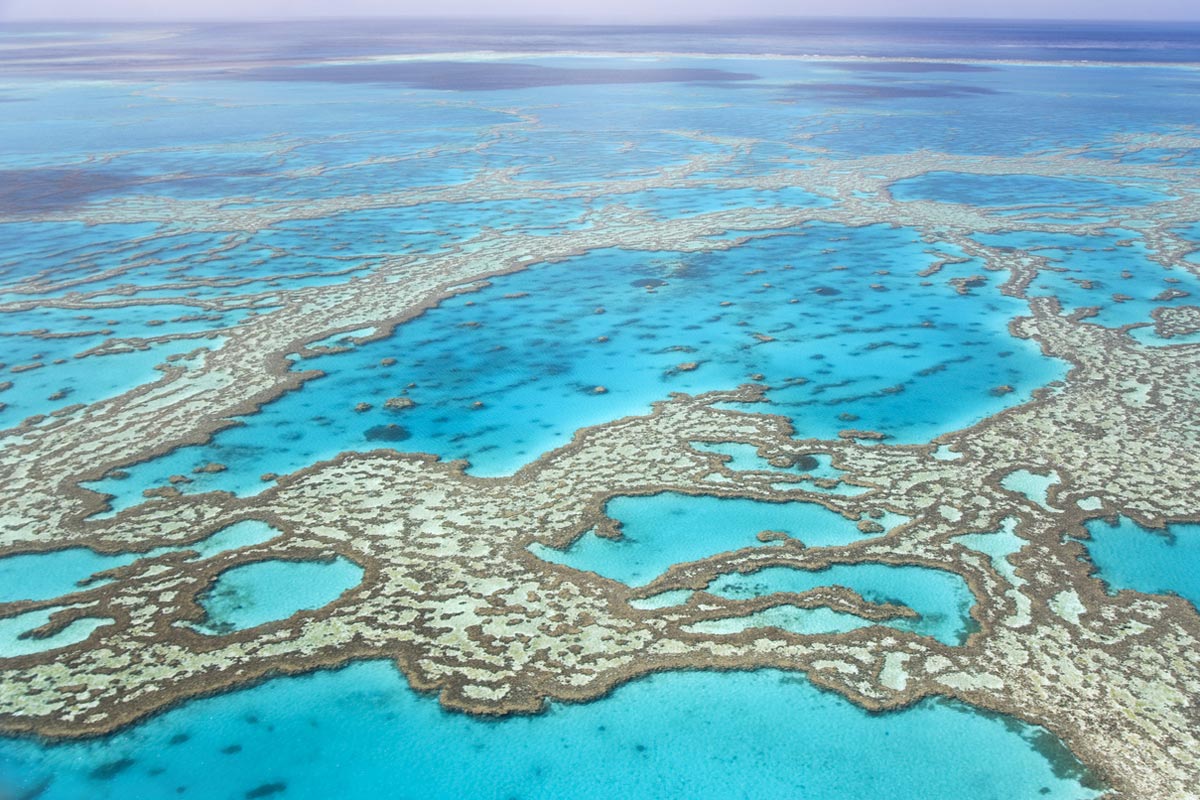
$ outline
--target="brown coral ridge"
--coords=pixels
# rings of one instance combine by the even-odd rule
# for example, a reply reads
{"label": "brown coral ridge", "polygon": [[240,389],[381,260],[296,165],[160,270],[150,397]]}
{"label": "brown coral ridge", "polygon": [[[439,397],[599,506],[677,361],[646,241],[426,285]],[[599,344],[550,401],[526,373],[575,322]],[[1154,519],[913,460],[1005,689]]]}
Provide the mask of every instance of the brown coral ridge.
{"label": "brown coral ridge", "polygon": [[[0,605],[0,615],[67,604],[42,634],[83,616],[115,619],[78,645],[0,661],[0,728],[61,737],[101,734],[194,696],[366,658],[393,659],[417,688],[438,692],[445,706],[486,715],[538,710],[547,699],[589,700],[636,676],[660,669],[791,669],[872,709],[898,708],[931,695],[947,696],[1043,725],[1066,742],[1118,794],[1132,798],[1187,798],[1200,777],[1196,698],[1200,696],[1200,614],[1181,598],[1107,592],[1081,557],[1085,518],[1123,514],[1151,527],[1197,517],[1200,433],[1199,347],[1148,347],[1037,297],[1011,330],[1074,365],[1068,379],[1038,392],[1034,400],[924,446],[892,445],[875,432],[849,430],[833,441],[797,440],[783,418],[717,409],[713,403],[761,399],[757,388],[663,401],[651,413],[590,428],[509,479],[473,479],[460,463],[389,451],[345,455],[280,478],[257,497],[217,494],[165,496],[106,519],[88,519],[104,502],[77,484],[207,436],[316,374],[293,371],[287,354],[311,355],[333,336],[371,328],[375,339],[449,296],[478,289],[485,279],[603,247],[690,251],[740,246],[757,234],[815,222],[905,225],[1009,275],[999,290],[1020,298],[1048,260],[1034,254],[979,245],[971,234],[1013,229],[1099,236],[1110,224],[1038,224],[952,203],[860,201],[859,192],[886,199],[888,184],[933,170],[991,174],[1092,175],[1108,180],[1195,181],[1189,173],[1062,154],[997,158],[918,153],[905,158],[812,159],[804,171],[693,182],[723,156],[705,156],[653,178],[562,188],[497,171],[465,184],[402,195],[338,198],[235,213],[207,201],[105,202],[72,211],[84,222],[144,220],[149,211],[197,229],[246,233],[285,219],[313,219],[354,209],[535,196],[596,196],[654,186],[773,187],[798,184],[838,200],[832,208],[734,209],[651,223],[642,213],[610,205],[589,214],[590,228],[557,235],[486,237],[429,256],[388,258],[346,284],[270,292],[275,309],[220,332],[224,346],[194,352],[200,364],[171,363],[158,381],[102,403],[67,408],[9,431],[0,458],[0,555],[81,546],[114,553],[193,543],[239,519],[262,519],[285,533],[272,542],[201,559],[174,552],[115,570],[113,582],[44,602]],[[675,566],[642,590],[542,561],[527,545],[566,546],[591,528],[612,528],[603,510],[610,497],[664,492],[817,502],[855,522],[884,509],[911,521],[840,547],[803,547],[803,531],[779,546],[754,547]],[[878,622],[912,614],[911,609],[874,605],[839,587],[734,602],[704,592],[717,576],[778,566],[802,569],[867,562],[916,565],[959,573],[972,589],[974,632],[957,648],[877,624],[847,634],[804,636],[769,627],[722,635],[697,632],[695,622],[738,617],[777,605],[836,608]],[[186,626],[204,613],[195,600],[225,569],[269,558],[326,559],[337,554],[364,567],[363,581],[332,604],[245,631],[210,637]],[[690,448],[697,441],[750,443],[773,464],[823,452],[863,494],[845,497],[762,472],[734,472],[720,456]],[[1200,216],[1193,194],[1179,199],[1118,211],[1111,223],[1138,221],[1151,259],[1169,267],[1195,270],[1183,257],[1194,248],[1173,231]],[[1010,518],[1023,547],[1008,558],[1017,580],[955,537],[996,530]],[[1002,487],[1001,479],[1019,468],[1059,474],[1044,507]],[[23,301],[0,306],[96,309],[100,292],[80,291],[63,300]],[[696,592],[682,605],[643,611],[629,601],[680,587]],[[218,306],[258,308],[266,296],[246,295]],[[951,462],[932,457],[940,443],[962,454]],[[938,269],[964,262],[941,254]],[[734,229],[745,237],[715,240]]]}
{"label": "brown coral ridge", "polygon": [[1200,332],[1200,306],[1177,306],[1173,307],[1165,306],[1157,308],[1153,311],[1154,327],[1155,333],[1166,339],[1188,336]]}
{"label": "brown coral ridge", "polygon": [[[652,413],[582,431],[572,443],[508,479],[472,479],[459,463],[385,452],[351,455],[296,473],[254,499],[202,494],[139,507],[120,521],[93,525],[89,543],[107,549],[126,547],[134,530],[140,547],[196,540],[195,528],[169,532],[177,519],[204,519],[205,533],[243,517],[264,518],[287,533],[281,541],[194,562],[173,554],[121,568],[114,583],[41,604],[80,604],[74,615],[114,617],[101,643],[3,661],[3,683],[12,688],[0,719],[7,729],[67,737],[107,731],[186,697],[244,684],[269,674],[300,672],[366,658],[393,658],[418,688],[441,691],[442,704],[476,713],[534,712],[547,698],[584,701],[636,676],[658,669],[776,667],[805,671],[817,682],[872,708],[895,708],[929,695],[950,696],[1047,726],[1111,784],[1139,796],[1169,796],[1195,772],[1194,749],[1178,746],[1157,750],[1144,734],[1147,724],[1176,745],[1196,738],[1190,701],[1200,692],[1200,617],[1181,599],[1105,593],[1065,534],[1078,532],[1085,517],[1122,512],[1150,525],[1191,517],[1200,457],[1199,426],[1177,410],[1196,407],[1195,388],[1174,379],[1200,367],[1200,348],[1141,348],[1123,332],[1070,323],[1051,301],[1033,301],[1033,314],[1013,327],[1076,365],[1064,387],[946,439],[963,457],[953,462],[933,459],[929,447],[793,439],[783,418],[718,410],[712,402],[757,399],[757,389],[663,402]],[[532,540],[561,548],[603,520],[604,501],[615,495],[669,491],[778,500],[802,497],[854,518],[881,508],[913,518],[899,529],[837,548],[753,548],[674,567],[643,591],[541,561],[525,548]],[[628,600],[673,588],[703,589],[716,575],[780,566],[808,569],[862,561],[922,565],[963,574],[974,592],[977,630],[961,648],[879,626],[831,636],[802,636],[771,628],[710,636],[686,629],[695,622],[749,613],[779,603],[831,605],[878,621],[899,610],[872,608],[851,594],[698,603],[640,612]],[[328,607],[246,631],[211,638],[175,624],[200,618],[194,599],[226,568],[264,558],[326,558],[337,553],[365,567],[363,583]],[[771,475],[732,472],[718,456],[686,447],[696,440],[748,442],[778,456],[828,452],[848,479],[873,488],[855,497],[770,488]],[[1014,586],[984,557],[952,541],[963,532],[995,530],[1009,516],[1025,546],[1010,559],[1023,585]],[[1051,467],[1062,476],[1046,510],[999,485],[1012,470]],[[1171,457],[1184,459],[1166,492],[1161,471],[1130,468]],[[1164,434],[1140,438],[1132,455],[1123,425]],[[1126,390],[1134,364],[1147,395]],[[1100,497],[1102,510],[1084,513],[1076,501]],[[952,523],[942,511],[948,506],[962,515]]]}

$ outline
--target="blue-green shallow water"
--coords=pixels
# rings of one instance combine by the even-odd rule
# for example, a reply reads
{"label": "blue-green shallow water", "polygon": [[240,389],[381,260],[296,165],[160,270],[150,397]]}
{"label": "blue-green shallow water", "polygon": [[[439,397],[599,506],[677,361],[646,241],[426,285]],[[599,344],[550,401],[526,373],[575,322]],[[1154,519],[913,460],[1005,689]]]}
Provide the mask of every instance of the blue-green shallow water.
{"label": "blue-green shallow water", "polygon": [[143,554],[133,553],[103,554],[81,547],[38,553],[21,554],[0,558],[0,603],[28,600],[44,600],[67,594],[83,587],[98,585],[106,579],[92,577],[99,572],[130,564],[139,559],[179,550],[195,551],[197,558],[203,559],[226,551],[266,542],[280,535],[280,531],[260,520],[244,520],[220,529],[204,539],[188,546],[159,548]]}
{"label": "blue-green shallow water", "polygon": [[434,699],[413,693],[391,665],[374,662],[298,678],[280,679],[231,694],[195,701],[101,741],[50,746],[26,740],[0,739],[0,774],[20,792],[44,785],[39,800],[161,799],[187,797],[221,800],[271,796],[293,800],[389,798],[499,800],[568,798],[830,800],[885,797],[894,800],[1021,800],[1038,797],[1067,800],[1095,797],[1097,792],[1082,785],[1078,762],[1052,737],[1039,729],[942,701],[926,701],[903,711],[874,716],[796,676],[773,671],[746,673],[664,673],[624,685],[600,703],[553,706],[547,715],[484,721],[442,711]]}
{"label": "blue-green shallow water", "polygon": [[[855,523],[818,504],[800,501],[779,503],[665,492],[649,496],[613,498],[606,506],[606,514],[620,523],[622,536],[618,541],[586,533],[563,552],[535,544],[535,553],[542,558],[634,585],[644,585],[666,571],[669,566],[751,546],[765,546],[756,536],[761,531],[783,532],[811,547],[845,544],[868,536],[858,530]],[[888,530],[907,518],[887,513],[879,522]]]}
{"label": "blue-green shallow water", "polygon": [[1162,530],[1146,529],[1122,515],[1114,525],[1100,519],[1090,521],[1085,525],[1091,538],[1083,542],[1091,559],[1098,568],[1098,576],[1112,592],[1127,589],[1153,594],[1169,593],[1181,596],[1200,609],[1200,524],[1169,524]]}
{"label": "blue-green shallow water", "polygon": [[72,548],[48,553],[22,554],[0,558],[0,604],[24,600],[44,600],[67,594],[80,588],[79,584],[99,572],[124,565],[136,560],[136,556],[127,554],[110,555],[100,554],[85,548]]}
{"label": "blue-green shallow water", "polygon": [[[562,551],[534,543],[530,549],[542,559],[598,574],[634,586],[643,586],[663,574],[670,566],[741,548],[777,546],[778,542],[760,542],[755,534],[764,530],[782,532],[810,547],[838,545],[884,533],[906,520],[900,515],[886,514],[879,521],[885,532],[865,535],[849,520],[817,504],[803,502],[769,503],[744,499],[692,496],[667,492],[645,497],[616,497],[607,504],[606,513],[621,524],[622,538],[615,540],[587,533]],[[963,642],[973,626],[968,613],[974,600],[964,580],[956,574],[921,567],[859,564],[837,565],[816,572],[772,567],[749,575],[733,574],[720,576],[707,588],[710,593],[733,598],[745,598],[781,592],[801,592],[820,587],[839,585],[854,590],[870,602],[906,605],[921,615],[916,619],[894,619],[886,624],[955,645]],[[778,607],[741,618],[703,623],[695,627],[710,632],[735,632],[746,627],[771,626],[806,634],[841,632],[873,624],[870,620],[828,610]],[[654,608],[686,602],[691,592],[671,591],[632,603],[638,608]]]}
{"label": "blue-green shallow water", "polygon": [[[1042,270],[1026,291],[1029,296],[1055,296],[1067,313],[1084,307],[1095,308],[1097,312],[1087,322],[1111,327],[1151,321],[1151,312],[1155,307],[1193,304],[1200,293],[1200,278],[1182,269],[1167,269],[1149,259],[1145,245],[1132,231],[1114,229],[1101,236],[1015,232],[996,234],[976,234],[980,241],[991,246],[1019,248],[1049,259],[1049,269]],[[1172,291],[1186,293],[1178,296],[1164,293]]]}
{"label": "blue-green shallow water", "polygon": [[54,614],[61,611],[63,607],[53,607],[26,612],[12,617],[0,618],[0,657],[13,657],[48,651],[85,641],[96,629],[115,622],[112,618],[86,618],[76,619],[51,636],[42,638],[26,637],[27,633],[48,623]]}
{"label": "blue-green shallow water", "polygon": [[[345,352],[299,361],[297,369],[321,369],[326,375],[278,399],[204,446],[187,447],[129,469],[133,477],[90,484],[113,496],[116,510],[141,501],[141,490],[213,460],[230,466],[225,472],[195,475],[184,491],[258,492],[264,472],[284,474],[343,451],[387,447],[470,459],[474,474],[505,475],[566,441],[581,427],[645,411],[674,391],[694,393],[735,387],[762,375],[772,405],[746,408],[791,416],[799,436],[833,438],[846,426],[881,430],[897,441],[919,442],[964,426],[1028,398],[1033,389],[1065,374],[1065,363],[1043,357],[1035,344],[1009,336],[1006,323],[1025,309],[1021,301],[999,295],[990,275],[972,297],[959,295],[946,278],[980,271],[975,262],[946,267],[934,282],[916,275],[937,258],[913,231],[882,226],[854,229],[813,223],[784,235],[761,238],[728,251],[700,254],[604,250],[497,279],[487,290],[452,299],[396,330],[392,336]],[[398,413],[385,407],[392,397],[405,397],[417,405]],[[1000,384],[1014,387],[1007,395],[993,392]],[[638,282],[662,282],[651,292]]]}
{"label": "blue-green shallow water", "polygon": [[1141,181],[1127,186],[1097,180],[1025,175],[981,175],[946,172],[929,172],[917,177],[896,182],[889,188],[893,197],[899,201],[928,200],[1013,209],[1020,207],[1026,212],[1041,211],[1068,211],[1074,214],[1091,208],[1108,209],[1166,201],[1170,198],[1154,188],[1162,185],[1152,181]]}
{"label": "blue-green shallow water", "polygon": [[195,627],[207,633],[222,633],[249,628],[271,621],[284,619],[301,610],[321,608],[360,582],[363,574],[362,568],[345,558],[338,557],[328,562],[316,562],[271,560],[255,562],[235,567],[221,574],[211,588],[198,598],[206,613],[206,619]]}
{"label": "blue-green shallow water", "polygon": [[948,645],[961,644],[974,627],[969,615],[974,599],[965,581],[955,573],[915,566],[869,564],[835,565],[821,571],[808,571],[779,567],[768,568],[748,575],[734,574],[721,576],[708,587],[709,592],[725,597],[742,598],[766,595],[778,592],[802,592],[824,586],[842,586],[856,591],[866,600],[877,603],[892,603],[909,607],[921,616],[917,619],[897,619],[886,622],[888,626],[935,638]]}

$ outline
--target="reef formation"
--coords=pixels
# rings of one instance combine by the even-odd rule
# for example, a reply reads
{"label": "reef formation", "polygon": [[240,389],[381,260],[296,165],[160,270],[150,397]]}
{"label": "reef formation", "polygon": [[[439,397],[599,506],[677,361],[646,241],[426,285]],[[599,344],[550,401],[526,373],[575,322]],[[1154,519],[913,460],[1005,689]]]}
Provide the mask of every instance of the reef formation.
{"label": "reef formation", "polygon": [[[673,131],[706,150],[654,176],[575,183],[517,179],[520,168],[494,170],[457,185],[236,207],[219,200],[115,198],[60,210],[5,208],[3,221],[137,223],[160,219],[189,230],[241,237],[286,221],[315,220],[356,210],[504,200],[583,199],[590,204],[580,226],[547,236],[489,230],[430,254],[388,255],[330,285],[268,290],[215,296],[187,297],[196,284],[157,285],[159,299],[117,298],[82,281],[67,294],[36,298],[55,278],[41,274],[9,287],[0,311],[41,308],[90,313],[158,302],[193,306],[197,313],[248,311],[241,322],[209,331],[107,339],[97,353],[194,340],[193,351],[161,365],[158,379],[99,402],[67,406],[3,432],[0,463],[0,557],[84,547],[103,553],[160,552],[111,570],[63,597],[0,604],[0,616],[55,609],[33,638],[49,636],[84,618],[108,621],[83,641],[49,651],[0,659],[0,731],[58,737],[100,735],[189,698],[362,659],[392,658],[415,688],[439,693],[443,706],[475,714],[534,713],[550,700],[587,701],[652,670],[786,668],[872,709],[898,709],[929,695],[951,697],[1043,726],[1064,741],[1117,797],[1192,798],[1200,775],[1200,613],[1182,597],[1107,591],[1084,556],[1085,520],[1123,515],[1148,528],[1200,519],[1200,345],[1170,342],[1200,329],[1197,306],[1162,306],[1150,321],[1108,329],[1028,287],[1055,264],[1037,252],[986,244],[981,235],[1014,231],[1099,237],[1114,228],[1137,231],[1157,268],[1200,276],[1182,229],[1200,222],[1200,181],[1194,171],[1114,159],[1080,159],[1080,148],[1013,157],[930,152],[837,159],[807,152],[805,168],[713,176],[758,140]],[[912,227],[933,250],[955,247],[1004,281],[999,291],[1028,305],[1009,333],[1070,364],[1070,372],[1025,402],[924,445],[891,444],[881,433],[848,426],[837,439],[800,438],[754,378],[716,393],[666,396],[648,412],[584,429],[508,478],[475,478],[462,463],[404,451],[405,428],[398,422],[375,430],[379,451],[353,452],[269,480],[255,496],[154,490],[144,503],[105,516],[106,498],[80,485],[195,442],[319,375],[302,366],[340,334],[361,342],[382,338],[423,312],[502,275],[607,247],[692,253],[739,247],[752,239],[815,222]],[[620,536],[604,509],[612,497],[669,493],[817,503],[857,524],[863,536],[850,544],[806,547],[802,538],[767,532],[770,543],[680,564],[641,588],[542,560],[530,545],[564,549],[590,531]],[[704,591],[720,576],[783,567],[807,571],[858,563],[912,565],[959,574],[974,594],[969,637],[957,647],[880,624],[843,633],[801,634],[770,626],[716,633],[697,623],[742,618],[774,607],[828,608],[880,623],[914,614],[902,605],[870,602],[843,586],[736,599]],[[248,629],[206,634],[199,599],[231,568],[270,559],[327,561],[339,556],[363,568],[362,581],[326,606]],[[1051,221],[1042,211],[1003,215],[962,203],[895,199],[890,189],[900,181],[945,171],[970,175],[1089,179],[1118,187],[1155,181],[1168,199]],[[631,192],[670,189],[801,189],[830,202],[813,208],[743,207],[664,219],[604,198]],[[244,519],[263,521],[281,532],[271,540],[200,558],[186,548]],[[732,469],[728,458],[700,444],[749,444],[773,467],[808,466],[824,455],[841,474],[815,482],[783,469]],[[1124,135],[1102,143],[1107,152],[1200,151],[1200,134],[1185,130],[1169,137]],[[1020,547],[998,559],[966,546],[958,538],[1010,525]],[[540,125],[533,110],[498,109],[512,118],[481,139],[480,148]],[[1021,471],[1056,478],[1043,499],[1008,488],[1004,480]],[[682,589],[690,593],[676,605],[637,602]],[[877,521],[888,512],[908,519],[887,532]],[[980,291],[978,277],[955,282],[958,292]]]}

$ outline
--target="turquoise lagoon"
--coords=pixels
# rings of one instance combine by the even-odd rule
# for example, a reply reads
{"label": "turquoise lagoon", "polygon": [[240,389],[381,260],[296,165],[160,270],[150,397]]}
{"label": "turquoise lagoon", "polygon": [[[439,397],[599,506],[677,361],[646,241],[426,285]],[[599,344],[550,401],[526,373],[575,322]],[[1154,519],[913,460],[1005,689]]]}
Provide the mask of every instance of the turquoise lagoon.
{"label": "turquoise lagoon", "polygon": [[53,650],[85,641],[98,629],[115,621],[110,618],[80,618],[73,621],[51,636],[35,638],[25,634],[47,624],[54,614],[70,607],[52,607],[25,612],[11,617],[0,619],[0,657],[15,657]]}
{"label": "turquoise lagoon", "polygon": [[[534,551],[539,557],[636,586],[648,584],[672,566],[747,547],[764,546],[756,537],[760,531],[782,532],[810,547],[841,545],[871,536],[858,531],[855,523],[818,504],[809,502],[772,503],[745,499],[687,495],[668,492],[650,496],[614,498],[606,506],[606,514],[620,524],[622,538],[615,540],[587,533],[562,552],[535,544]],[[886,531],[907,519],[900,515],[886,514],[879,522]]]}
{"label": "turquoise lagoon", "polygon": [[97,573],[131,563],[138,557],[128,554],[106,555],[84,548],[71,548],[47,553],[33,553],[13,555],[0,559],[0,604],[25,600],[37,601],[50,599],[73,592]]}
{"label": "turquoise lagoon", "polygon": [[927,200],[1006,209],[1006,213],[1041,213],[1066,212],[1073,215],[1093,209],[1101,211],[1168,201],[1170,197],[1157,190],[1162,185],[1152,181],[1135,182],[1131,185],[1115,184],[1098,180],[1024,175],[985,175],[945,172],[930,172],[917,177],[896,182],[889,188],[893,197],[899,201]]}
{"label": "turquoise lagoon", "polygon": [[268,542],[281,534],[279,530],[259,520],[248,519],[229,525],[191,545],[157,548],[144,553],[127,553],[105,554],[83,547],[70,548],[47,552],[18,554],[0,558],[0,604],[26,600],[41,601],[68,594],[79,589],[100,585],[107,580],[100,573],[170,552],[192,551],[196,559],[206,559],[225,552]]}
{"label": "turquoise lagoon", "polygon": [[[231,467],[224,472],[194,475],[184,491],[258,492],[263,473],[284,474],[344,451],[385,447],[470,459],[473,474],[508,475],[543,453],[568,442],[577,428],[648,411],[650,404],[675,392],[699,393],[762,380],[772,405],[743,408],[789,415],[801,437],[833,438],[847,426],[881,430],[897,441],[918,442],[970,424],[1028,397],[1032,389],[1065,375],[1065,363],[1043,357],[1034,343],[1010,337],[1005,326],[1024,304],[996,293],[991,276],[985,296],[961,296],[946,282],[949,275],[969,276],[980,267],[970,262],[946,268],[935,282],[915,274],[938,259],[913,231],[877,226],[859,229],[815,223],[727,250],[699,254],[605,250],[495,279],[491,287],[448,300],[379,341],[298,362],[297,369],[319,369],[326,375],[272,402],[203,446],[188,447],[130,468],[131,478],[96,482],[89,487],[112,495],[115,510],[142,501],[141,490],[214,461]],[[385,407],[391,397],[406,397],[416,405],[399,413]],[[1003,384],[1015,390],[1002,396],[993,391]]]}
{"label": "turquoise lagoon", "polygon": [[954,703],[928,700],[902,711],[875,716],[797,677],[778,672],[660,674],[622,686],[600,703],[552,706],[544,715],[488,721],[442,711],[434,698],[415,694],[390,664],[370,661],[332,672],[276,680],[231,694],[194,701],[103,740],[45,746],[22,740],[0,740],[0,778],[21,794],[40,790],[39,800],[99,800],[103,798],[253,798],[410,797],[434,800],[637,796],[641,798],[717,798],[837,800],[886,796],[898,800],[1005,800],[1038,797],[1078,800],[1098,795],[1076,760],[1046,731],[997,716],[982,715]]}
{"label": "turquoise lagoon", "polygon": [[777,467],[759,455],[754,445],[734,442],[692,442],[691,446],[695,449],[730,457],[724,463],[728,469],[736,471],[750,471],[788,473],[797,477],[806,475],[815,478],[837,479],[843,473],[832,465],[831,457],[824,454],[807,454],[788,467]]}
{"label": "turquoise lagoon", "polygon": [[1172,523],[1161,529],[1148,529],[1123,516],[1111,523],[1102,519],[1092,520],[1085,524],[1089,538],[1083,541],[1089,557],[1098,569],[1097,577],[1104,582],[1111,592],[1128,589],[1151,594],[1177,594],[1200,609],[1200,523]]}
{"label": "turquoise lagoon", "polygon": [[1060,482],[1060,478],[1056,472],[1036,473],[1023,469],[1014,471],[1004,476],[1001,480],[1001,486],[1009,491],[1022,495],[1031,502],[1047,510],[1052,510],[1048,499],[1050,489]]}
{"label": "turquoise lagoon", "polygon": [[194,627],[205,633],[218,634],[251,628],[271,621],[287,619],[297,612],[322,608],[359,583],[363,574],[362,568],[345,558],[338,557],[326,562],[269,560],[252,562],[234,567],[220,574],[213,586],[199,597],[198,601],[206,613],[206,618]]}
{"label": "turquoise lagoon", "polygon": [[[878,521],[884,531],[865,535],[850,521],[818,504],[807,502],[770,503],[745,499],[685,495],[669,492],[651,496],[614,498],[606,505],[606,514],[620,524],[621,538],[614,540],[588,532],[562,551],[535,543],[530,550],[543,559],[640,587],[663,575],[670,566],[744,548],[778,546],[778,541],[761,542],[756,536],[761,530],[783,533],[809,547],[835,546],[886,534],[907,518],[886,512]],[[723,574],[714,579],[705,590],[719,596],[742,599],[786,592],[799,593],[822,587],[841,586],[857,592],[868,602],[906,605],[920,616],[915,619],[895,619],[885,624],[954,645],[962,643],[975,626],[969,615],[974,599],[964,580],[956,574],[923,567],[865,563],[833,566],[815,572],[774,566],[749,574]],[[750,627],[774,627],[806,634],[843,632],[877,623],[848,613],[780,606],[746,616],[696,624],[695,630],[728,634]],[[686,590],[669,590],[630,603],[637,608],[654,609],[685,603],[693,593]]]}
{"label": "turquoise lagoon", "polygon": [[[891,627],[934,638],[945,644],[960,645],[976,627],[969,615],[974,599],[965,581],[955,573],[922,567],[864,563],[849,565],[835,565],[819,571],[809,571],[779,567],[768,568],[755,573],[723,575],[709,585],[707,591],[720,596],[734,598],[758,597],[780,592],[802,592],[826,586],[841,586],[855,591],[868,601],[906,606],[919,614],[919,618],[890,620],[884,623]],[[812,627],[802,609],[772,609],[744,619],[756,626],[766,624],[803,633],[839,632],[841,626],[862,627],[877,624],[845,613],[836,621],[834,630]]]}

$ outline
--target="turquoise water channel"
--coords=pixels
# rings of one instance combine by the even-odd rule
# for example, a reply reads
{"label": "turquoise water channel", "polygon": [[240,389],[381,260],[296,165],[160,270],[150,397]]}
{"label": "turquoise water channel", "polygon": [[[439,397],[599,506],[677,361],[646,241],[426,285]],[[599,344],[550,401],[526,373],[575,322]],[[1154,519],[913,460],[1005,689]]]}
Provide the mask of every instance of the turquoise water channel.
{"label": "turquoise water channel", "polygon": [[879,797],[901,800],[1008,800],[1039,797],[1074,800],[1096,796],[1076,759],[1044,730],[944,701],[925,701],[903,711],[874,716],[798,677],[778,672],[658,674],[621,687],[601,703],[552,706],[545,715],[485,721],[442,711],[434,698],[415,694],[390,664],[368,661],[337,671],[276,680],[223,696],[197,700],[102,740],[48,746],[27,740],[0,739],[0,790],[47,800],[164,800],[168,798],[325,800],[336,797],[410,797],[425,800],[487,800],[636,797],[651,800],[742,798],[749,800],[838,800]]}
{"label": "turquoise water channel", "polygon": [[[779,592],[802,592],[825,586],[841,586],[855,591],[868,601],[906,606],[921,615],[915,619],[900,618],[886,621],[887,626],[931,637],[951,646],[961,644],[975,627],[969,615],[974,599],[965,581],[957,574],[923,567],[876,564],[833,565],[821,571],[808,571],[779,567],[768,568],[755,573],[723,575],[708,586],[707,591],[720,596],[735,598],[759,597]],[[877,624],[848,614],[826,620],[828,627],[814,623],[804,609],[779,607],[725,623],[726,628],[708,627],[716,632],[733,629],[766,625],[771,625],[800,633],[831,633]]]}
{"label": "turquoise water channel", "polygon": [[[864,535],[854,522],[813,502],[768,503],[750,500],[664,493],[645,497],[618,497],[609,502],[605,512],[620,523],[622,538],[614,540],[587,533],[563,551],[535,543],[530,549],[542,559],[598,574],[634,586],[644,586],[675,565],[742,548],[778,546],[779,542],[758,540],[759,531],[782,533],[811,547],[842,545],[874,535],[883,535],[907,519],[889,512],[877,520],[882,532]],[[922,567],[875,564],[836,565],[814,572],[775,566],[750,574],[721,574],[706,590],[719,596],[740,599],[782,593],[799,593],[821,587],[842,586],[857,592],[868,602],[905,605],[918,613],[918,618],[889,620],[886,624],[953,645],[961,644],[975,626],[969,615],[974,599],[964,580],[956,574]],[[702,622],[693,626],[698,632],[735,633],[750,627],[774,627],[805,634],[844,632],[876,623],[861,617],[824,608],[812,609],[781,606],[740,617]],[[693,593],[686,590],[671,590],[631,602],[636,608],[655,609],[685,603]]]}
{"label": "turquoise water channel", "polygon": [[[300,611],[319,608],[330,603],[362,580],[362,568],[346,559],[339,557],[324,562],[266,559],[236,566],[221,573],[213,585],[197,598],[207,617],[195,626],[199,631],[216,635],[285,619]],[[265,543],[280,535],[280,531],[259,520],[245,520],[225,527],[193,545],[157,548],[146,553],[101,554],[83,547],[42,553],[30,553],[0,558],[0,604],[27,600],[44,601],[111,582],[104,572],[172,552],[193,551],[195,559],[206,559],[225,552]],[[0,618],[0,658],[52,650],[80,642],[113,620],[105,618],[87,618],[74,621],[53,636],[37,638],[25,635],[48,622],[53,614],[71,606],[59,605]]]}

